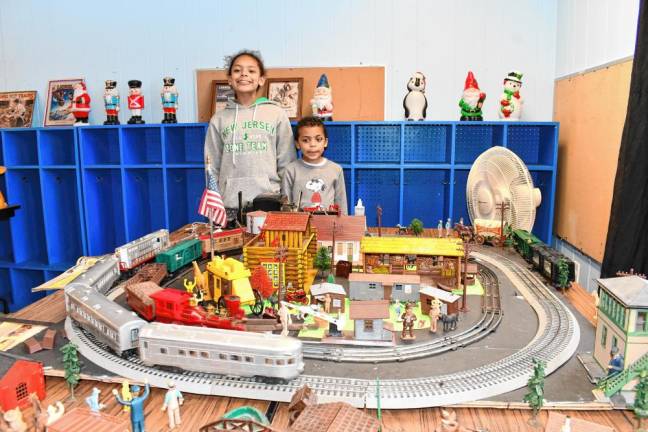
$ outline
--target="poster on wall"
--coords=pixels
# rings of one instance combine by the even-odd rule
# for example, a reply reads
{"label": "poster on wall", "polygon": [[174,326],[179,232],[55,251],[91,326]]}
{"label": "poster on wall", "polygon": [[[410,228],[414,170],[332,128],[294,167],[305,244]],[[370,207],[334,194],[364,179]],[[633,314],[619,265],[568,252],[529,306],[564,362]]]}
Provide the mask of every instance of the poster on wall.
{"label": "poster on wall", "polygon": [[0,128],[27,128],[32,126],[32,122],[36,96],[37,91],[15,91],[11,92],[0,92]]}
{"label": "poster on wall", "polygon": [[223,110],[228,102],[235,99],[235,95],[234,91],[229,84],[227,80],[213,80],[212,85],[212,102],[211,117],[217,112]]}
{"label": "poster on wall", "polygon": [[75,123],[75,118],[71,110],[74,91],[74,85],[83,81],[83,79],[68,79],[66,80],[57,80],[49,82],[44,126],[58,126],[71,125]]}

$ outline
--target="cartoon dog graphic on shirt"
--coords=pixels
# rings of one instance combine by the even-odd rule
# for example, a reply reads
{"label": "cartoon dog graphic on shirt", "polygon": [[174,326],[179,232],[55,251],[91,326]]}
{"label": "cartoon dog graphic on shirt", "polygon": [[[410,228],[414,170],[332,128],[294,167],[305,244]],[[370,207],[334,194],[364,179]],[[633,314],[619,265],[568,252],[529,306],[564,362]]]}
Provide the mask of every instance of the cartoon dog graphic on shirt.
{"label": "cartoon dog graphic on shirt", "polygon": [[325,184],[323,180],[318,178],[313,178],[307,182],[305,186],[307,190],[312,191],[312,195],[310,200],[311,206],[317,208],[321,209],[322,200],[320,192],[323,192],[326,188]]}

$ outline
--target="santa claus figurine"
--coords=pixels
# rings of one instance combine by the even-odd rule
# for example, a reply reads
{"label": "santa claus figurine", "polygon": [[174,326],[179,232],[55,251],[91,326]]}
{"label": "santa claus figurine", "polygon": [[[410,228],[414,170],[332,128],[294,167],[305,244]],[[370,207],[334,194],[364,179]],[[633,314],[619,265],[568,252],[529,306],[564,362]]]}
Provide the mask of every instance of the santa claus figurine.
{"label": "santa claus figurine", "polygon": [[322,74],[313,95],[313,97],[310,102],[311,104],[313,116],[319,118],[324,121],[333,120],[332,90],[329,85],[326,74]]}
{"label": "santa claus figurine", "polygon": [[486,97],[486,94],[480,91],[478,84],[472,72],[470,70],[466,78],[464,91],[461,100],[458,102],[461,109],[461,121],[483,121],[482,110],[483,103]]}
{"label": "santa claus figurine", "polygon": [[128,80],[129,90],[128,103],[128,107],[131,111],[131,118],[128,120],[128,124],[143,124],[146,122],[142,120],[141,112],[144,107],[144,97],[141,93],[141,87],[142,83],[138,80]]}
{"label": "santa claus figurine", "polygon": [[91,99],[87,92],[86,86],[84,82],[80,82],[75,84],[73,88],[74,90],[72,100],[71,111],[76,120],[74,126],[88,125],[88,120],[90,109],[90,103]]}
{"label": "santa claus figurine", "polygon": [[120,97],[119,92],[116,87],[117,87],[117,82],[113,80],[105,80],[104,102],[107,118],[103,125],[119,125],[120,123],[118,118],[118,114],[120,109]]}
{"label": "santa claus figurine", "polygon": [[161,94],[161,99],[163,108],[164,116],[162,123],[177,123],[176,113],[178,106],[178,93],[174,83],[175,83],[175,79],[171,77],[165,77],[163,80],[163,88]]}
{"label": "santa claus figurine", "polygon": [[500,99],[500,106],[499,117],[503,120],[519,120],[521,116],[523,101],[519,91],[522,85],[522,73],[518,71],[511,71],[503,81],[504,91]]}

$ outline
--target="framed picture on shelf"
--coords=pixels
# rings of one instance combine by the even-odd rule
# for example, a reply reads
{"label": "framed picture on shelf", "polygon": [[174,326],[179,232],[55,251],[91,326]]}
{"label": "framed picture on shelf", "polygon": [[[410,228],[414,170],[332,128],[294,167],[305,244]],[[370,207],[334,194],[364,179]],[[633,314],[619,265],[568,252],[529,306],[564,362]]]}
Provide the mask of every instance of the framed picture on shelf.
{"label": "framed picture on shelf", "polygon": [[227,80],[212,80],[212,104],[211,115],[212,117],[215,113],[224,109],[228,101],[235,99],[235,95],[234,91],[229,84]]}
{"label": "framed picture on shelf", "polygon": [[58,80],[50,81],[48,87],[48,94],[46,104],[46,108],[44,126],[56,126],[71,125],[75,123],[75,118],[71,110],[74,91],[74,85],[84,80],[82,79],[68,79],[66,80]]}
{"label": "framed picture on shelf", "polygon": [[37,91],[14,91],[12,92],[0,92],[0,128],[27,128],[32,126],[32,121]]}
{"label": "framed picture on shelf", "polygon": [[295,120],[301,117],[301,111],[303,87],[303,78],[274,78],[270,79],[267,79],[268,85],[268,99],[277,102],[286,112],[290,120]]}

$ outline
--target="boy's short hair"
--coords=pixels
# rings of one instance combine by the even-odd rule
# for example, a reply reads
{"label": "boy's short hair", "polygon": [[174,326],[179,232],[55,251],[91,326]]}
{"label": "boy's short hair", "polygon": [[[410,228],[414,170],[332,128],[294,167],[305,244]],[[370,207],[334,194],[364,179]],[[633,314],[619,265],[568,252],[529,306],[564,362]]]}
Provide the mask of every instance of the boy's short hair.
{"label": "boy's short hair", "polygon": [[328,139],[327,131],[323,121],[319,117],[309,116],[308,117],[304,117],[299,121],[295,127],[295,140],[299,140],[299,132],[301,128],[306,127],[321,127],[325,138]]}

